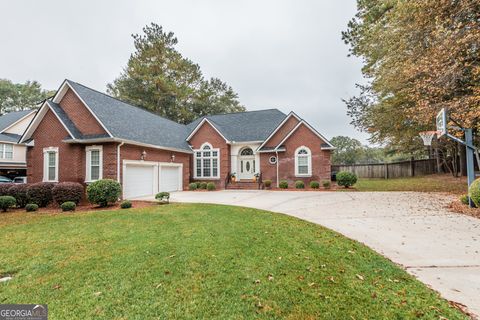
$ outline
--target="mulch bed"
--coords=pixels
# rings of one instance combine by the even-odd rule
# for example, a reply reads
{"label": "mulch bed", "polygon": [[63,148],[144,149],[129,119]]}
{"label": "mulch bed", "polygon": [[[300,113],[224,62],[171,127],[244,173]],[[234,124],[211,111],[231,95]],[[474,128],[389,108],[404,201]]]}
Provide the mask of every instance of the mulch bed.
{"label": "mulch bed", "polygon": [[480,218],[480,208],[471,208],[467,205],[463,204],[459,199],[453,201],[448,205],[448,209],[453,212],[468,215],[476,218]]}
{"label": "mulch bed", "polygon": [[[88,203],[81,203],[77,205],[76,210],[71,213],[78,212],[89,212],[94,211],[115,210],[120,209],[120,202],[117,202],[116,204],[105,207],[101,207]],[[55,204],[52,204],[44,208],[39,208],[38,211],[32,213],[64,213],[59,206]],[[155,203],[146,201],[132,201],[132,208],[140,208],[149,207],[155,205]],[[9,212],[25,212],[25,208],[18,208],[16,209],[9,210]]]}

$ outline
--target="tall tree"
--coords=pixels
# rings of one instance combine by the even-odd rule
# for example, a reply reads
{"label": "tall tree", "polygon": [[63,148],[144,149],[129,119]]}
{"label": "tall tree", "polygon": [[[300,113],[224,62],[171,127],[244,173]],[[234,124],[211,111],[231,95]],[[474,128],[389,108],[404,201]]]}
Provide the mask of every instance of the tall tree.
{"label": "tall tree", "polygon": [[370,132],[372,141],[398,146],[405,150],[422,148],[417,135],[419,130],[434,130],[434,117],[438,110],[444,107],[448,108],[451,115],[465,126],[480,128],[480,1],[473,0],[357,0],[358,11],[356,15],[349,23],[347,31],[343,33],[343,39],[350,45],[351,54],[363,58],[364,64],[362,71],[368,81],[367,85],[360,86],[360,95],[346,100],[349,113],[357,127]]}
{"label": "tall tree", "polygon": [[4,114],[10,112],[37,108],[40,102],[54,94],[54,91],[50,91],[42,89],[40,83],[36,81],[28,81],[24,83],[13,83],[12,81],[5,79],[0,79],[0,114]]}
{"label": "tall tree", "polygon": [[135,52],[131,55],[127,64],[120,76],[107,86],[107,91],[114,96],[160,115],[181,123],[187,123],[202,115],[243,111],[244,107],[240,105],[237,95],[232,88],[217,78],[205,79],[198,65],[181,55],[175,47],[178,41],[172,32],[164,32],[162,27],[153,23],[143,28],[143,34],[132,35],[134,40]]}

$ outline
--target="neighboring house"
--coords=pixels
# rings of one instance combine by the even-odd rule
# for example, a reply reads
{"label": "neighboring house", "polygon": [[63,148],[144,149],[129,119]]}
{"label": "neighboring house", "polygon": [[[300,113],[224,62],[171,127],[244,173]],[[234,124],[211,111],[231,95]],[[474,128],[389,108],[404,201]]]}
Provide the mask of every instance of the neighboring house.
{"label": "neighboring house", "polygon": [[27,171],[29,182],[50,181],[72,181],[87,183],[103,178],[115,179],[123,184],[123,198],[132,198],[152,195],[160,191],[172,191],[185,189],[192,180],[211,181],[221,188],[226,187],[233,172],[240,181],[251,181],[256,174],[262,174],[263,179],[272,179],[275,183],[279,180],[321,180],[330,178],[330,158],[333,147],[324,137],[293,112],[286,115],[276,109],[208,116],[199,119],[188,125],[179,124],[156,115],[69,80],[65,80],[53,98],[45,101],[19,141],[28,144],[27,155]]}
{"label": "neighboring house", "polygon": [[18,142],[21,136],[35,115],[35,110],[26,110],[24,111],[11,112],[0,116],[0,175],[12,178],[19,176],[26,176],[26,152],[27,148],[25,144],[19,144]]}

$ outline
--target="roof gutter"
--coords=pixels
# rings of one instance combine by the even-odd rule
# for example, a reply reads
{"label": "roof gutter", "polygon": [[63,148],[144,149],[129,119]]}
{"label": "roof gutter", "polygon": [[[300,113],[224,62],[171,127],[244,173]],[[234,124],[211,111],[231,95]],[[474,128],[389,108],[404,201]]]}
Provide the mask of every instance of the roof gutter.
{"label": "roof gutter", "polygon": [[146,147],[148,148],[159,149],[178,152],[191,154],[193,152],[189,150],[175,148],[156,145],[149,144],[125,139],[117,138],[112,138],[108,137],[107,138],[103,138],[81,139],[71,139],[63,140],[63,142],[73,144],[73,143],[86,144],[98,143],[117,142],[121,143],[134,145]]}

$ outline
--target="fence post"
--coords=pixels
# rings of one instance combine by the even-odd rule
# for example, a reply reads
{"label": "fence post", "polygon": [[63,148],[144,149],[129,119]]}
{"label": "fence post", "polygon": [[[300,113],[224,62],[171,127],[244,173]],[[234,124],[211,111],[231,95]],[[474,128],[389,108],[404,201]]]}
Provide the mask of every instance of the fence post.
{"label": "fence post", "polygon": [[410,161],[411,169],[411,176],[414,177],[415,175],[415,166],[414,157],[411,157]]}
{"label": "fence post", "polygon": [[389,179],[388,164],[389,163],[385,163],[384,166],[385,175],[385,179]]}

